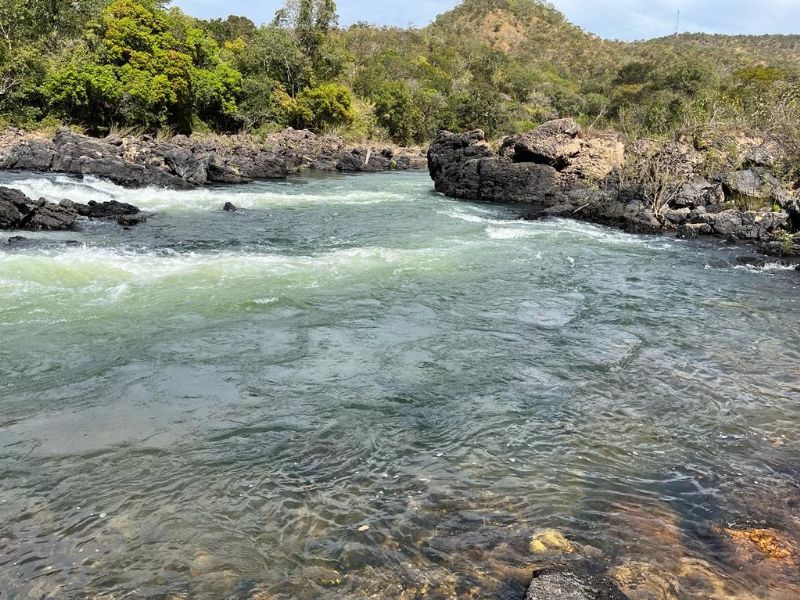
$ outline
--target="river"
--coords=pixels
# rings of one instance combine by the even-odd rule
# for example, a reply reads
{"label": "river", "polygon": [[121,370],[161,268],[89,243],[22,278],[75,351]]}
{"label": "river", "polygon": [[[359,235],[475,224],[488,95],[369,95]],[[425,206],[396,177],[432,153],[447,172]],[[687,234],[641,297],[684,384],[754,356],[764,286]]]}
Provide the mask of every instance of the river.
{"label": "river", "polygon": [[[735,265],[742,248],[635,235],[568,220],[517,221],[518,208],[457,202],[435,194],[425,173],[330,175],[192,191],[128,190],[97,180],[76,181],[62,176],[3,175],[0,182],[51,200],[124,200],[155,213],[146,224],[126,231],[113,223],[84,223],[78,232],[23,234],[41,243],[0,246],[0,598],[45,598],[522,598],[532,564],[554,558],[533,553],[529,541],[541,529],[557,529],[577,554],[668,598],[763,597],[800,590],[797,564],[756,556],[726,538],[719,528],[765,527],[797,541],[800,525],[800,273],[769,263],[765,269]],[[241,208],[233,214],[220,210],[226,200]]]}

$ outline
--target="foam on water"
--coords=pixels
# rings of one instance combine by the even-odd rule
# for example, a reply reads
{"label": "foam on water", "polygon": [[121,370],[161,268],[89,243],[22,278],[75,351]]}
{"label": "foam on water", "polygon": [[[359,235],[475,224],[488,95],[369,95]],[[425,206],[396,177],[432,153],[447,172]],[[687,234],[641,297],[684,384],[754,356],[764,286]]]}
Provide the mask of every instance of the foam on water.
{"label": "foam on water", "polygon": [[652,239],[623,232],[584,222],[560,218],[552,218],[533,220],[514,219],[511,213],[506,219],[498,218],[498,210],[485,209],[475,206],[464,208],[460,207],[438,213],[466,222],[485,225],[485,233],[491,240],[511,240],[543,238],[552,240],[557,239],[587,238],[592,241],[608,244],[637,245],[651,245],[655,242],[662,247],[670,242],[664,239]]}
{"label": "foam on water", "polygon": [[231,187],[203,187],[192,190],[171,190],[149,187],[138,189],[129,189],[89,175],[81,180],[64,175],[52,177],[27,177],[8,181],[4,185],[21,191],[32,198],[43,198],[56,203],[66,198],[79,203],[102,202],[113,200],[133,204],[145,210],[158,211],[197,210],[218,210],[226,202],[233,202],[238,208],[251,209],[265,209],[273,207],[302,207],[322,204],[365,205],[409,200],[407,195],[389,190],[377,190],[367,193],[358,190],[350,191],[342,190],[340,185],[326,185],[320,180],[304,187],[308,190],[305,194],[303,188],[281,182],[271,182],[267,189],[259,182]]}

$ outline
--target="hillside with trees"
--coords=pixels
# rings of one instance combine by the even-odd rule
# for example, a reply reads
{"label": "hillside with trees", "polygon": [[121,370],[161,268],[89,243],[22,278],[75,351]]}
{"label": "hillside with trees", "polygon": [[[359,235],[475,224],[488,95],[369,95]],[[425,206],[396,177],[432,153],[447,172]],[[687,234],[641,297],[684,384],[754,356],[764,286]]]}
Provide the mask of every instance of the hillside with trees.
{"label": "hillside with trees", "polygon": [[247,131],[257,135],[291,127],[338,133],[350,139],[391,140],[399,144],[426,143],[438,129],[464,130],[483,128],[491,138],[531,128],[548,119],[570,115],[586,126],[617,129],[631,136],[671,136],[677,131],[722,123],[743,127],[772,128],[792,122],[800,104],[800,36],[726,36],[690,34],[629,44],[604,40],[576,28],[549,4],[535,0],[467,0],[423,29],[398,29],[361,23],[340,29],[333,0],[289,0],[270,23],[258,26],[240,15],[207,21],[190,17],[165,2],[154,0],[105,0],[33,2],[5,0],[0,8],[0,118],[4,124],[33,128],[67,122],[99,135],[115,128],[172,133]]}

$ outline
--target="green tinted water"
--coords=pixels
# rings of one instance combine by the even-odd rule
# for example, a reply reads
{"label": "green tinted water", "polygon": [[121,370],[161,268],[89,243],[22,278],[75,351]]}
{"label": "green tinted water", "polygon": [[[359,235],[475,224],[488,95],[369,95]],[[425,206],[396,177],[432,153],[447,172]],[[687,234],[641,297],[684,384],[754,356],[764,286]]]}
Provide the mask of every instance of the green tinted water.
{"label": "green tinted water", "polygon": [[[520,597],[532,557],[527,544],[535,529],[556,527],[577,544],[595,547],[617,566],[635,558],[671,572],[696,559],[737,591],[787,590],[795,576],[740,570],[736,556],[713,535],[719,525],[755,523],[795,535],[800,524],[800,346],[798,273],[772,266],[762,270],[728,266],[741,250],[626,234],[570,221],[517,222],[518,208],[461,203],[437,196],[423,173],[351,177],[333,176],[189,192],[127,191],[99,181],[7,175],[6,182],[36,197],[82,201],[118,198],[158,212],[146,225],[127,231],[106,223],[85,224],[80,232],[30,235],[43,243],[25,247],[0,245],[0,596],[12,598],[353,598]],[[232,214],[219,210],[226,200],[244,209]]]}

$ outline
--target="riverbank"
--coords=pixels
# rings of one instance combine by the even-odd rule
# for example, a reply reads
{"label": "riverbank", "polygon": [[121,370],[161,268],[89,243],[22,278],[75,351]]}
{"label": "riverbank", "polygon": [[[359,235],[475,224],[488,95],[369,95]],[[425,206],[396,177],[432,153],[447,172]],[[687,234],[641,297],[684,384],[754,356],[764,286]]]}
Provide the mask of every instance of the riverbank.
{"label": "riverbank", "polygon": [[101,177],[123,186],[136,188],[151,186],[184,189],[219,183],[242,183],[257,179],[280,179],[307,169],[331,172],[373,172],[421,169],[427,167],[424,152],[419,148],[404,148],[382,144],[348,144],[338,136],[319,136],[309,131],[288,129],[261,139],[250,136],[176,136],[164,139],[151,136],[129,136],[113,134],[105,138],[94,138],[77,133],[67,128],[59,128],[53,136],[44,133],[7,129],[0,133],[0,170],[47,172]]}
{"label": "riverbank", "polygon": [[428,151],[429,172],[438,191],[450,197],[475,201],[524,204],[529,218],[564,217],[618,227],[630,232],[643,233],[671,232],[681,237],[719,236],[732,243],[743,241],[756,243],[763,253],[791,258],[800,255],[800,204],[796,187],[778,179],[784,158],[780,148],[766,137],[720,137],[711,141],[696,138],[662,142],[651,140],[625,141],[619,134],[585,132],[571,118],[546,123],[530,133],[507,137],[494,149],[480,130],[462,134],[440,132]]}

